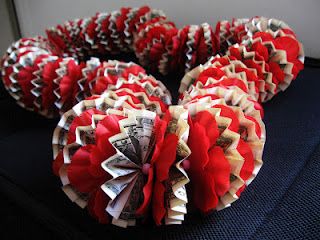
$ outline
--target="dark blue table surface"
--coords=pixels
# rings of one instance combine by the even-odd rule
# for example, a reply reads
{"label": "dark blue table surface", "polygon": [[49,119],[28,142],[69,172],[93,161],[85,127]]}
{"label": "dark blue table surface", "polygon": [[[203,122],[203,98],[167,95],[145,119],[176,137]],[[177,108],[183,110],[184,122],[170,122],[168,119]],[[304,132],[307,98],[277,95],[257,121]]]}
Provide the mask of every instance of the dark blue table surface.
{"label": "dark blue table surface", "polygon": [[[280,94],[264,105],[267,137],[263,159],[264,164],[259,174],[249,187],[244,191],[240,199],[227,209],[204,216],[197,214],[188,214],[185,223],[180,226],[166,226],[160,227],[146,226],[122,229],[112,226],[100,225],[83,210],[71,203],[60,189],[60,181],[53,174],[51,170],[52,157],[51,142],[52,133],[58,119],[48,120],[21,108],[2,90],[0,101],[0,174],[0,236],[11,238],[23,236],[29,237],[35,234],[47,234],[50,238],[83,239],[124,239],[128,238],[153,239],[320,239],[320,127],[320,69],[306,68],[286,91]],[[175,93],[179,83],[172,77],[163,81]]]}

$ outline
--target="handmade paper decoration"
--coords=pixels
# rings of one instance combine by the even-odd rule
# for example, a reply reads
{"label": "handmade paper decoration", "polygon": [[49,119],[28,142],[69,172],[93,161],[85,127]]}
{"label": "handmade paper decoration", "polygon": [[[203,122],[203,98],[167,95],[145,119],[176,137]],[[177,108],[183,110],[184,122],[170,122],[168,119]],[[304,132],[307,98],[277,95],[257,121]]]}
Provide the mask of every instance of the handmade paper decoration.
{"label": "handmade paper decoration", "polygon": [[[153,77],[146,74],[144,69],[138,65],[131,62],[127,63],[110,60],[102,63],[98,58],[92,58],[84,63],[78,63],[74,58],[61,58],[49,55],[45,50],[40,50],[37,48],[21,48],[10,54],[4,63],[4,67],[3,71],[9,74],[8,80],[4,76],[5,85],[8,90],[21,106],[31,110],[36,111],[47,117],[53,117],[63,113],[68,110],[74,105],[87,97],[97,94],[101,94],[107,90],[115,90],[124,88],[129,89],[136,94],[143,93],[154,101],[158,101],[161,105],[166,106],[171,104],[171,95],[164,85]],[[18,61],[12,65],[13,59],[18,59]]]}
{"label": "handmade paper decoration", "polygon": [[183,167],[183,161],[191,154],[186,142],[188,138],[189,128],[187,121],[188,115],[186,110],[182,106],[170,107],[162,118],[155,112],[145,110],[143,105],[130,102],[130,97],[120,100],[115,100],[102,96],[91,100],[85,100],[79,103],[63,115],[54,132],[53,141],[54,159],[54,171],[61,179],[64,191],[70,199],[81,207],[87,206],[92,215],[96,217],[100,222],[106,223],[110,221],[114,224],[124,227],[135,225],[137,221],[141,221],[147,218],[147,213],[151,210],[155,222],[160,225],[163,220],[166,224],[181,223],[187,211],[186,205],[187,199],[185,185],[190,181]]}
{"label": "handmade paper decoration", "polygon": [[[283,21],[261,17],[218,22],[215,27],[205,23],[198,25],[188,25],[178,29],[162,12],[145,6],[140,8],[122,8],[109,14],[99,13],[92,17],[68,21],[61,25],[47,29],[47,37],[22,38],[10,46],[1,61],[2,77],[5,88],[20,106],[48,117],[62,116],[53,134],[53,172],[61,179],[62,189],[71,201],[83,208],[87,207],[89,213],[101,223],[111,223],[123,228],[152,221],[157,225],[166,224],[181,224],[189,211],[199,211],[206,213],[231,206],[257,175],[263,163],[262,158],[266,136],[262,104],[287,88],[303,68],[304,58],[303,48],[292,29]],[[180,83],[178,105],[173,106],[170,93],[162,82],[147,74],[147,70],[165,74],[172,73],[184,75]],[[132,62],[128,63],[114,60],[99,60],[113,54],[134,52],[142,67]]]}
{"label": "handmade paper decoration", "polygon": [[194,205],[202,211],[205,212],[216,209],[222,209],[228,206],[237,199],[248,184],[252,181],[259,171],[262,165],[262,156],[265,140],[265,128],[261,118],[261,112],[254,107],[255,102],[251,100],[249,96],[239,88],[228,89],[219,86],[196,92],[192,89],[191,93],[186,96],[185,101],[190,98],[184,106],[188,111],[190,116],[189,120],[190,130],[188,142],[191,152],[189,159],[190,163],[190,177],[192,189]]}
{"label": "handmade paper decoration", "polygon": [[[163,74],[171,72],[179,73],[187,72],[200,64],[205,64],[208,60],[216,67],[222,67],[230,69],[235,64],[233,71],[241,74],[253,98],[261,102],[267,101],[280,91],[285,90],[296,77],[303,67],[304,55],[302,44],[298,41],[294,32],[287,24],[279,20],[256,17],[249,19],[234,19],[231,23],[227,21],[220,21],[214,28],[206,23],[199,25],[189,25],[177,30],[174,23],[169,21],[162,11],[142,7],[140,8],[123,8],[110,14],[100,13],[92,17],[68,21],[61,25],[47,29],[47,39],[42,37],[24,38],[11,45],[4,56],[1,63],[3,81],[6,88],[22,107],[38,112],[44,116],[51,117],[65,112],[78,102],[93,94],[99,94],[108,89],[104,88],[121,73],[115,63],[109,62],[101,62],[97,59],[86,60],[92,57],[98,57],[108,54],[116,54],[122,52],[134,52],[142,65],[153,71],[158,71]],[[121,64],[119,68],[125,68],[122,78],[126,79],[130,75],[138,75],[146,71],[134,64]],[[181,90],[185,90],[191,82],[182,82],[185,86]]]}

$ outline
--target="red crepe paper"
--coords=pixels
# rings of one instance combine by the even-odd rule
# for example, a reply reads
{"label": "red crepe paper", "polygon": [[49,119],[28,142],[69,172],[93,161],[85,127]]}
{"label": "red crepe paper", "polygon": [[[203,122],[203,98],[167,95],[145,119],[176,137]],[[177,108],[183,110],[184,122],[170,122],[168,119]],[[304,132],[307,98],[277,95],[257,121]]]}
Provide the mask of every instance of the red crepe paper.
{"label": "red crepe paper", "polygon": [[156,178],[154,187],[153,192],[154,190],[153,199],[153,214],[154,220],[157,225],[161,225],[161,221],[164,217],[166,212],[165,205],[165,199],[164,195],[165,191],[165,182],[169,177],[169,169],[173,164],[176,158],[176,151],[178,139],[176,135],[170,133],[165,136],[160,152],[160,153],[155,162]]}
{"label": "red crepe paper", "polygon": [[[80,147],[72,157],[71,163],[68,165],[67,170],[68,178],[73,187],[78,191],[89,194],[88,208],[91,214],[95,217],[102,223],[107,223],[107,215],[105,211],[109,198],[104,194],[100,188],[102,184],[112,177],[102,169],[101,164],[105,159],[111,156],[115,153],[115,150],[107,139],[112,136],[120,132],[118,121],[124,117],[113,115],[110,116],[107,116],[99,122],[95,132],[96,136],[96,143]],[[101,114],[101,112],[96,110],[88,110],[75,119],[72,124],[68,136],[68,141],[71,142],[74,138],[72,132],[74,132],[76,126],[90,125],[92,114]],[[61,159],[64,159],[60,153],[54,163],[53,167],[55,173],[59,173],[57,169],[61,167]]]}
{"label": "red crepe paper", "polygon": [[109,199],[107,195],[106,195],[100,188],[93,192],[91,192],[88,204],[88,210],[92,216],[98,220],[99,222],[100,223],[105,224],[109,223],[109,218],[106,213],[105,210],[107,206]]}
{"label": "red crepe paper", "polygon": [[249,145],[242,139],[240,139],[239,142],[237,149],[241,155],[244,159],[244,161],[243,165],[241,169],[240,176],[242,179],[246,181],[252,174],[254,167],[254,159],[252,151]]}
{"label": "red crepe paper", "polygon": [[[62,101],[72,104],[72,105],[75,104],[75,97],[78,91],[77,81],[81,79],[82,77],[81,70],[84,66],[83,64],[79,65],[77,64],[73,61],[69,61],[67,64],[67,75],[63,76],[59,84],[61,97]],[[68,109],[70,108],[69,106]]]}
{"label": "red crepe paper", "polygon": [[221,114],[221,116],[230,118],[232,120],[230,126],[227,128],[235,132],[238,132],[239,128],[239,122],[238,118],[234,112],[233,112],[231,108],[227,107],[228,106],[218,104],[218,105],[213,106],[216,108],[220,108],[221,110],[220,116]]}
{"label": "red crepe paper", "polygon": [[219,131],[215,120],[210,113],[205,111],[197,114],[195,119],[189,119],[190,131],[190,135],[188,141],[188,145],[191,150],[191,155],[189,156],[190,166],[189,172],[191,181],[192,193],[194,205],[203,212],[207,212],[216,208],[218,201],[218,197],[226,193],[229,187],[229,183],[230,167],[228,162],[224,156],[223,150],[219,147],[214,145],[219,135]]}
{"label": "red crepe paper", "polygon": [[59,65],[61,61],[61,59],[56,60],[58,61],[50,62],[48,63],[44,66],[42,75],[44,83],[44,86],[42,90],[42,104],[43,108],[48,109],[49,109],[53,108],[55,100],[56,100],[54,93],[54,89],[58,86],[52,81],[58,77],[58,76],[55,70],[59,68]]}
{"label": "red crepe paper", "polygon": [[[136,213],[139,215],[145,215],[150,203],[152,197],[153,205],[153,209],[157,208],[157,203],[164,207],[163,204],[163,195],[157,195],[155,189],[163,189],[163,186],[160,180],[154,181],[154,172],[157,167],[157,162],[161,160],[162,149],[164,145],[164,138],[167,125],[171,118],[170,114],[166,113],[163,120],[156,116],[154,127],[155,131],[155,142],[156,142],[151,160],[150,159],[151,166],[149,170],[148,179],[146,184],[143,189],[144,196],[144,200],[140,207],[137,209]],[[162,209],[160,213],[154,213],[154,219],[160,224],[164,214]],[[153,211],[158,211],[157,209]],[[155,165],[155,168],[152,166]],[[152,174],[149,172],[152,171]],[[165,162],[168,160],[164,160]]]}

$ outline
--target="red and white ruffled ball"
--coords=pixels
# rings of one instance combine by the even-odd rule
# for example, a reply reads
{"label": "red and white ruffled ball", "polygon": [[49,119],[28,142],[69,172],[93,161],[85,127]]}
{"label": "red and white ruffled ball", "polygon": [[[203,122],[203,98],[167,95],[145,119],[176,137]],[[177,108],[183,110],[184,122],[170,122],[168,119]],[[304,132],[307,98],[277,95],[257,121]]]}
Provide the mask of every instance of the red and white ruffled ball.
{"label": "red and white ruffled ball", "polygon": [[181,107],[170,107],[162,116],[156,113],[145,109],[145,106],[132,103],[130,98],[115,100],[102,96],[97,98],[80,102],[70,110],[63,115],[54,132],[53,140],[54,160],[53,168],[56,175],[60,176],[63,186],[63,190],[72,201],[83,207],[87,206],[90,213],[102,223],[111,222],[116,225],[124,227],[136,224],[137,221],[146,221],[151,210],[154,221],[158,224],[164,222],[168,224],[179,223],[183,220],[187,202],[185,185],[189,182],[188,176],[183,169],[182,163],[191,153],[186,143],[189,131],[187,111]]}
{"label": "red and white ruffled ball", "polygon": [[53,117],[63,113],[71,108],[77,103],[87,97],[97,94],[101,94],[107,90],[115,91],[120,97],[122,92],[116,91],[121,88],[127,88],[131,90],[131,94],[138,92],[143,92],[153,99],[166,107],[171,104],[171,95],[164,85],[151,76],[146,74],[145,70],[134,62],[126,63],[113,60],[102,62],[97,58],[92,58],[88,61],[79,63],[73,58],[60,58],[49,54],[46,50],[35,47],[23,47],[15,50],[9,54],[3,63],[3,81],[10,94],[17,100],[18,104],[30,110],[35,111],[47,117]]}
{"label": "red and white ruffled ball", "polygon": [[116,225],[126,227],[152,219],[157,224],[181,224],[190,206],[206,213],[213,210],[219,210],[231,205],[258,173],[262,165],[262,154],[265,141],[265,128],[261,119],[262,111],[258,103],[251,99],[248,94],[236,86],[232,88],[218,86],[196,92],[192,91],[184,96],[179,106],[172,106],[164,113],[158,109],[148,110],[148,105],[134,103],[129,95],[118,99],[110,99],[108,93],[82,101],[63,115],[54,133],[53,139],[54,159],[53,166],[55,174],[59,176],[62,182],[64,191],[71,200],[82,207],[87,206],[90,213],[102,223],[111,222]]}

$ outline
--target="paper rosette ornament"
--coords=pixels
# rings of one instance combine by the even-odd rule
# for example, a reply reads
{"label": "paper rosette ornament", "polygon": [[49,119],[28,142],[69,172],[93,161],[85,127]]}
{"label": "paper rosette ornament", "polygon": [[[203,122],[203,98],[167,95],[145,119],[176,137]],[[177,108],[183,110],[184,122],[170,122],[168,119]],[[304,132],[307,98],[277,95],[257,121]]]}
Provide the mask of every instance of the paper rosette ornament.
{"label": "paper rosette ornament", "polygon": [[259,89],[256,85],[260,83],[255,73],[252,69],[248,69],[244,63],[236,59],[231,58],[227,56],[221,57],[219,55],[209,60],[206,64],[200,65],[189,72],[185,74],[185,75],[181,81],[179,91],[181,94],[188,90],[190,90],[192,85],[195,87],[201,87],[206,88],[215,86],[234,87],[238,87],[243,91],[249,94],[255,99],[259,99]]}
{"label": "paper rosette ornament", "polygon": [[157,101],[166,108],[171,102],[171,95],[163,84],[151,76],[146,74],[144,69],[138,65],[131,62],[127,63],[116,61],[111,61],[101,62],[96,58],[92,58],[86,62],[78,64],[76,60],[72,58],[60,58],[56,56],[51,56],[47,51],[34,47],[23,47],[9,54],[3,64],[3,80],[8,91],[18,102],[22,106],[28,109],[38,112],[47,117],[53,117],[63,113],[80,101],[95,94],[101,94],[107,90],[111,90],[115,91],[123,88],[130,89],[132,93],[138,93],[147,95],[153,101]]}
{"label": "paper rosette ornament", "polygon": [[234,18],[231,23],[227,20],[223,20],[218,22],[219,32],[221,46],[227,49],[228,47],[238,43],[239,44],[247,39],[252,38],[255,33],[259,32],[263,32],[272,34],[277,34],[281,33],[283,34],[290,35],[296,39],[296,35],[290,26],[284,22],[278,19],[262,17],[257,16],[252,18]]}
{"label": "paper rosette ornament", "polygon": [[[269,100],[280,91],[285,90],[296,77],[298,72],[303,68],[303,53],[298,41],[288,36],[278,36],[274,39],[269,33],[259,33],[255,35],[253,40],[248,40],[244,45],[235,45],[229,48],[227,55],[221,57],[218,55],[210,59],[207,63],[199,66],[186,74],[182,80],[179,91],[181,93],[187,90],[191,84],[196,84],[200,82],[204,85],[216,84],[217,85],[236,85],[251,95],[253,99],[263,102]],[[288,43],[288,47],[284,42]]]}
{"label": "paper rosette ornament", "polygon": [[62,189],[72,201],[83,207],[87,206],[91,214],[103,223],[111,222],[116,225],[124,227],[136,224],[136,221],[145,220],[150,209],[154,220],[158,224],[164,223],[169,224],[182,223],[186,209],[187,198],[185,186],[189,181],[188,177],[182,167],[182,162],[191,154],[186,142],[188,137],[189,127],[187,123],[187,111],[180,107],[170,107],[162,119],[154,112],[146,110],[141,106],[130,103],[130,98],[115,101],[107,97],[102,96],[91,100],[84,100],[63,115],[54,133],[53,139],[54,159],[53,165],[55,174],[59,175],[63,185]]}
{"label": "paper rosette ornament", "polygon": [[198,64],[206,62],[210,57],[218,52],[219,48],[219,38],[210,25],[206,23],[199,25],[188,25],[181,29],[177,29],[174,24],[163,17],[159,17],[151,20],[140,26],[134,39],[135,45],[135,51],[136,55],[139,59],[141,64],[154,70],[158,69],[164,75],[170,72],[176,71],[181,72],[187,71],[198,65]]}
{"label": "paper rosette ornament", "polygon": [[235,59],[243,62],[250,71],[254,72],[258,80],[256,87],[259,91],[259,101],[264,102],[269,100],[280,91],[284,91],[297,76],[298,73],[303,69],[304,57],[303,45],[298,41],[292,29],[285,22],[275,19],[270,19],[262,17],[255,17],[251,19],[235,19],[231,24],[226,21],[220,22],[220,36],[222,44],[226,42],[226,55],[233,60]]}
{"label": "paper rosette ornament", "polygon": [[149,20],[160,16],[164,16],[164,12],[144,6],[140,8],[121,8],[121,10],[114,11],[109,14],[107,13],[99,13],[92,17],[72,21],[68,21],[61,25],[47,29],[46,33],[51,44],[54,54],[64,57],[76,57],[83,58],[86,56],[90,56],[108,53],[115,54],[115,53],[132,51],[133,47],[132,43],[134,34],[136,30],[140,25]]}
{"label": "paper rosette ornament", "polygon": [[[224,98],[228,105],[236,105],[241,107],[246,112],[254,110],[256,115],[261,117],[262,119],[264,114],[262,106],[256,101],[258,92],[253,82],[256,79],[254,74],[245,68],[242,68],[243,64],[238,61],[234,61],[230,64],[228,64],[229,60],[228,58],[217,58],[223,62],[228,62],[225,66],[221,65],[217,60],[218,66],[210,63],[203,66],[201,65],[185,75],[181,82],[179,92],[183,92],[180,96],[180,104],[185,104],[193,100],[199,100],[199,98],[208,96],[214,99],[220,98]],[[236,68],[237,64],[240,68]],[[247,80],[252,79],[251,82]],[[239,73],[237,69],[240,69]],[[238,97],[231,97],[236,96]]]}
{"label": "paper rosette ornament", "polygon": [[228,57],[217,57],[204,65],[200,65],[185,75],[178,90],[182,92],[179,103],[188,109],[190,130],[188,142],[191,152],[189,159],[190,168],[187,172],[189,176],[193,202],[196,207],[204,212],[222,209],[231,205],[231,203],[238,199],[241,193],[257,174],[262,166],[262,156],[265,140],[265,127],[262,121],[263,109],[256,100],[259,92],[254,84],[255,76],[246,66],[236,59],[232,60]]}
{"label": "paper rosette ornament", "polygon": [[259,171],[262,165],[262,156],[265,140],[265,126],[261,119],[261,114],[259,110],[254,108],[254,103],[248,99],[248,95],[241,90],[236,88],[231,90],[220,87],[214,87],[203,91],[184,104],[190,115],[189,121],[190,131],[188,142],[191,153],[189,158],[190,166],[188,173],[191,183],[190,183],[193,201],[194,205],[203,212],[207,212],[215,209],[219,210],[231,205],[231,203],[238,199],[241,193],[252,181]]}
{"label": "paper rosette ornament", "polygon": [[248,94],[237,88],[231,90],[221,87],[214,87],[209,94],[198,94],[182,106],[172,106],[162,117],[154,112],[146,110],[144,104],[135,104],[129,96],[116,100],[107,97],[108,93],[81,102],[63,115],[54,133],[53,141],[54,157],[54,172],[61,178],[63,189],[70,199],[82,207],[88,206],[89,211],[101,222],[106,223],[110,220],[113,224],[124,227],[130,226],[150,218],[149,212],[156,224],[181,224],[187,211],[187,192],[192,195],[190,204],[203,212],[222,209],[238,199],[241,193],[257,174],[262,164],[262,155],[265,138],[265,130],[259,110],[254,107],[254,103],[248,99]]}
{"label": "paper rosette ornament", "polygon": [[28,109],[33,109],[32,103],[34,98],[31,92],[33,86],[31,82],[33,78],[33,72],[38,70],[36,64],[40,63],[44,58],[48,57],[50,53],[44,49],[37,46],[42,43],[36,42],[36,39],[28,41],[24,39],[17,42],[8,50],[3,59],[2,64],[2,79],[5,87],[13,98],[16,100],[19,105]]}

